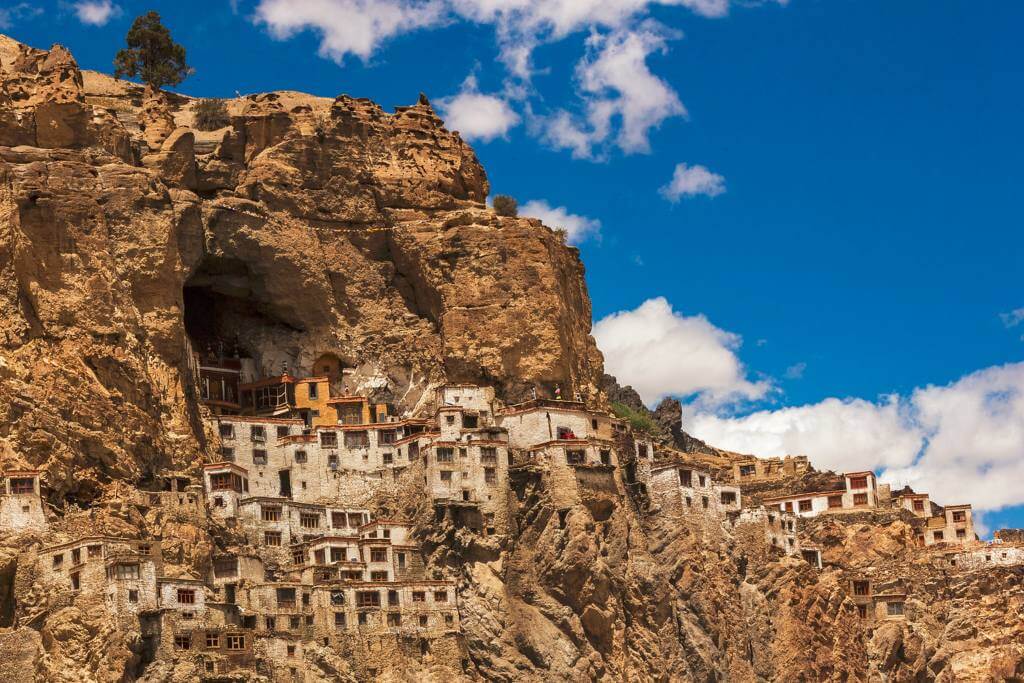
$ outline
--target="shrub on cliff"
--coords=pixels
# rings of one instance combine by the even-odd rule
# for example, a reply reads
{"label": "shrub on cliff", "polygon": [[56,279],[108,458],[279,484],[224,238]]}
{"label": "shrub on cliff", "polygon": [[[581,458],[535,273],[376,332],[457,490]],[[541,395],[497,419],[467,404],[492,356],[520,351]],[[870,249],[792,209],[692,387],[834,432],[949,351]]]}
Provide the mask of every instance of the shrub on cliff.
{"label": "shrub on cliff", "polygon": [[493,207],[497,214],[502,216],[515,217],[518,215],[518,207],[517,202],[513,197],[506,195],[496,195],[493,200]]}
{"label": "shrub on cliff", "polygon": [[146,84],[155,89],[180,84],[193,71],[186,63],[186,55],[184,47],[172,40],[169,30],[162,24],[160,16],[157,12],[151,11],[136,18],[126,36],[127,48],[119,50],[114,59],[115,77],[139,78]]}
{"label": "shrub on cliff", "polygon": [[652,418],[648,415],[635,410],[621,403],[613,402],[611,405],[612,412],[618,417],[629,422],[633,429],[640,432],[652,435],[658,433],[658,427]]}
{"label": "shrub on cliff", "polygon": [[197,101],[194,106],[194,128],[201,131],[213,131],[224,127],[230,124],[230,119],[225,103],[221,100],[213,98],[205,98]]}

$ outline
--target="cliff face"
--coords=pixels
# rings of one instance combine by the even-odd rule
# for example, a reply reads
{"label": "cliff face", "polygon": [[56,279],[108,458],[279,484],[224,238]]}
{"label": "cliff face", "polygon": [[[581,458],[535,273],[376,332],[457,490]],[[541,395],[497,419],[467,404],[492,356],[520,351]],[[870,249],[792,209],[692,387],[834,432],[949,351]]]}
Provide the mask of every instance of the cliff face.
{"label": "cliff face", "polygon": [[[433,652],[423,639],[400,643],[383,638],[341,651],[307,638],[301,652],[257,651],[250,674],[214,675],[195,657],[153,658],[145,619],[120,621],[108,615],[103,591],[48,591],[40,575],[51,559],[40,548],[87,537],[159,540],[163,575],[188,582],[210,575],[214,556],[253,551],[241,530],[213,521],[211,504],[180,497],[174,509],[157,507],[140,488],[158,474],[189,473],[216,457],[217,437],[206,428],[189,369],[193,351],[249,358],[258,374],[316,374],[315,361],[326,354],[346,367],[345,390],[376,396],[408,412],[430,406],[426,390],[442,382],[491,384],[508,404],[558,388],[598,406],[634,400],[609,377],[602,392],[602,360],[589,333],[591,312],[578,253],[536,220],[500,217],[486,208],[487,178],[471,149],[442,125],[425,98],[390,115],[368,100],[272,93],[231,100],[231,125],[212,133],[192,130],[192,101],[81,72],[65,49],[38,51],[0,40],[0,471],[40,469],[49,527],[16,532],[0,517],[0,672],[12,681],[267,680],[266,662],[295,662],[295,680],[388,680],[987,681],[1024,679],[1024,568],[1011,565],[967,573],[917,549],[909,522],[897,513],[824,520],[808,527],[804,540],[820,547],[824,570],[771,547],[761,529],[669,505],[631,481],[636,445],[627,434],[620,468],[596,468],[579,499],[569,504],[541,467],[521,466],[509,477],[507,530],[494,536],[474,533],[432,509],[417,462],[372,502],[375,516],[409,520],[431,576],[457,582],[460,626],[457,652]],[[849,580],[866,575],[881,585],[902,581],[912,618],[865,626],[858,618]],[[678,405],[668,402],[655,415],[666,442],[728,462],[730,456],[679,431]],[[753,491],[757,495],[818,481],[813,474]]]}
{"label": "cliff face", "polygon": [[159,469],[198,461],[203,438],[183,380],[191,340],[197,351],[219,350],[251,357],[261,372],[310,374],[315,358],[331,353],[367,384],[408,408],[415,405],[423,388],[444,378],[454,382],[487,381],[511,399],[523,398],[533,386],[595,396],[602,361],[589,334],[591,312],[579,256],[536,220],[499,217],[483,205],[489,186],[480,162],[457,134],[446,131],[426,100],[388,115],[369,101],[342,96],[333,101],[288,93],[259,95],[231,102],[231,126],[209,134],[177,125],[191,121],[189,100],[148,93],[97,74],[82,75],[66,50],[39,51],[4,43],[0,125],[0,174],[3,195],[0,246],[2,381],[0,385],[0,464],[44,468],[53,496],[87,501],[112,479],[136,480]]}

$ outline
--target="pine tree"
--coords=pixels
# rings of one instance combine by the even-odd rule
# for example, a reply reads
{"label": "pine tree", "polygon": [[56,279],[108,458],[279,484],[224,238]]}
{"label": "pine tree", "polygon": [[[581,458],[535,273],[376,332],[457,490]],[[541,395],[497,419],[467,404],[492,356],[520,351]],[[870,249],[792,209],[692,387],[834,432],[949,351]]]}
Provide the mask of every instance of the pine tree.
{"label": "pine tree", "polygon": [[184,47],[174,42],[168,30],[161,22],[160,15],[153,10],[136,18],[126,36],[127,48],[119,50],[114,60],[116,77],[140,78],[143,82],[155,89],[180,84],[193,70],[186,63],[186,55]]}

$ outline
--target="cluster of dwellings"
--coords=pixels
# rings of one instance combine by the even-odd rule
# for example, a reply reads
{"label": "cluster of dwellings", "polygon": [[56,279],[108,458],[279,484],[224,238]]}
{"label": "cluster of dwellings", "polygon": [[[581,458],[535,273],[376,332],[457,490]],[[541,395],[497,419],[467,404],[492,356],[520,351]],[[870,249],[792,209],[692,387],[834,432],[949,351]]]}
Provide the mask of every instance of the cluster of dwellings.
{"label": "cluster of dwellings", "polygon": [[876,581],[867,576],[855,576],[849,579],[849,588],[848,593],[854,602],[858,615],[864,623],[870,624],[890,620],[902,620],[908,617],[906,608],[907,592],[901,581]]}
{"label": "cluster of dwellings", "polygon": [[745,483],[768,481],[797,476],[810,470],[810,464],[807,456],[799,455],[795,456],[760,458],[749,456],[734,461],[732,467],[733,481]]}
{"label": "cluster of dwellings", "polygon": [[795,493],[766,497],[762,501],[765,505],[802,518],[815,517],[822,514],[853,513],[878,509],[905,509],[921,522],[915,525],[918,532],[917,540],[923,547],[942,543],[964,545],[976,542],[970,505],[959,505],[942,507],[930,502],[928,494],[917,494],[907,487],[893,495],[888,485],[878,483],[873,471],[843,473],[844,489]]}

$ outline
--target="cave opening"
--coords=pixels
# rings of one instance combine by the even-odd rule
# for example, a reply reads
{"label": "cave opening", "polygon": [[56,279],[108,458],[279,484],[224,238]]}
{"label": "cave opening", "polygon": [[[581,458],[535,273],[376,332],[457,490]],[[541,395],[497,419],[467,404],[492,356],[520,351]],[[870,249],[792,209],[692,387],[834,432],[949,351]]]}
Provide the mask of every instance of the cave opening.
{"label": "cave opening", "polygon": [[274,352],[294,343],[299,328],[285,321],[266,291],[262,277],[254,273],[243,260],[207,255],[184,283],[182,292],[183,322],[189,345],[189,361],[199,399],[219,413],[237,413],[242,407],[239,386],[286,368],[288,362],[279,358],[275,361]]}

